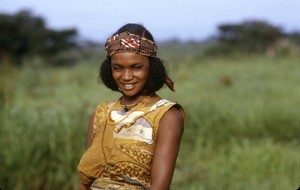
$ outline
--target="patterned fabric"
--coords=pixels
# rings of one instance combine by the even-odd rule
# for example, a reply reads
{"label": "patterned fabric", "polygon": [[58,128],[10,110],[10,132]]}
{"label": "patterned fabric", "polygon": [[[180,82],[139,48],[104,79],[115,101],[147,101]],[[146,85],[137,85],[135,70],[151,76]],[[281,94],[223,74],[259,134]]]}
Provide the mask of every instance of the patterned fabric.
{"label": "patterned fabric", "polygon": [[178,104],[163,99],[154,103],[147,102],[137,110],[133,110],[125,113],[122,106],[117,101],[110,103],[105,103],[98,106],[95,112],[93,124],[93,141],[91,145],[84,154],[78,166],[78,169],[82,183],[88,185],[92,184],[97,179],[102,179],[107,178],[111,180],[132,184],[142,188],[149,188],[151,184],[151,175],[150,175],[156,139],[159,123],[165,112],[169,110],[172,106],[176,105],[181,108]]}
{"label": "patterned fabric", "polygon": [[144,190],[145,188],[135,185],[125,183],[112,180],[108,178],[99,178],[95,180],[91,186],[91,190]]}
{"label": "patterned fabric", "polygon": [[111,57],[113,54],[123,52],[131,52],[139,54],[146,56],[155,57],[156,55],[157,49],[157,45],[152,41],[144,37],[130,33],[131,32],[121,32],[123,33],[113,35],[113,36],[106,41],[105,45],[106,55],[107,57]]}

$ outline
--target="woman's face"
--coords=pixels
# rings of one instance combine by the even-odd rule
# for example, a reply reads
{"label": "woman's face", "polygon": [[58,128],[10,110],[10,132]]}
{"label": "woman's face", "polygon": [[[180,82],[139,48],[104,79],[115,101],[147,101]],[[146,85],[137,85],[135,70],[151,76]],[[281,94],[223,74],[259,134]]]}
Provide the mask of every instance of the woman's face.
{"label": "woman's face", "polygon": [[136,95],[143,90],[148,78],[149,72],[149,61],[148,57],[139,54],[133,53],[129,53],[125,52],[127,53],[115,53],[111,58],[112,75],[116,83],[123,95],[131,97]]}

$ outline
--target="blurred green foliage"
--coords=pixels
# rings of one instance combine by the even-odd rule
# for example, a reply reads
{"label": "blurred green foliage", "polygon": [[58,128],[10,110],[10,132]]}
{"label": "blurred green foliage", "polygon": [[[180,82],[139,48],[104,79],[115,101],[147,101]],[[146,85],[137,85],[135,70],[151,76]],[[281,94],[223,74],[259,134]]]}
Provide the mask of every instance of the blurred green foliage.
{"label": "blurred green foliage", "polygon": [[214,43],[206,50],[206,54],[211,55],[224,55],[240,53],[245,54],[268,54],[273,56],[275,54],[283,54],[288,55],[295,54],[299,54],[300,37],[299,32],[290,32],[292,33],[285,32],[282,28],[273,25],[265,21],[257,20],[248,20],[243,22],[234,24],[232,23],[222,24],[218,26],[218,34],[214,38]]}
{"label": "blurred green foliage", "polygon": [[0,14],[0,63],[4,59],[9,59],[13,63],[20,65],[25,57],[33,57],[37,56],[43,58],[44,58],[44,64],[52,64],[56,61],[61,61],[60,57],[56,56],[61,52],[73,48],[77,47],[76,37],[77,31],[74,29],[67,29],[59,31],[47,28],[44,19],[41,17],[36,16],[28,10],[24,10],[12,15],[6,14]]}
{"label": "blurred green foliage", "polygon": [[[300,78],[299,72],[300,66],[298,57],[235,56],[227,57],[200,57],[195,49],[195,54],[188,54],[180,60],[180,64],[168,64],[170,75],[176,83],[177,89],[176,94],[165,88],[160,91],[159,95],[182,104],[186,112],[186,125],[172,185],[172,189],[201,189],[205,190],[248,189],[296,189],[299,184],[300,174],[300,155],[299,144],[300,128],[299,124],[300,118],[299,102],[300,92],[298,85]],[[0,188],[14,190],[55,189],[76,189],[78,182],[78,176],[76,170],[78,162],[85,149],[86,134],[89,117],[99,103],[117,98],[119,94],[106,89],[102,84],[97,83],[97,79],[99,63],[96,58],[84,61],[73,67],[46,68],[42,67],[31,67],[15,68],[9,65],[1,65],[0,96],[1,103],[0,108]],[[177,46],[174,54],[168,54],[168,47],[162,48],[160,57],[164,60],[173,60],[171,56],[178,55],[191,47]]]}

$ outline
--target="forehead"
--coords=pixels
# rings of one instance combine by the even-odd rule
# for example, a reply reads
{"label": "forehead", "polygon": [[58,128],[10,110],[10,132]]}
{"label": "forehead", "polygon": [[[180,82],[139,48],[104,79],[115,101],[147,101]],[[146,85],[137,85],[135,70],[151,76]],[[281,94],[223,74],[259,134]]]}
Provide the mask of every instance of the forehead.
{"label": "forehead", "polygon": [[135,53],[126,52],[122,53],[116,53],[111,56],[111,60],[112,64],[116,63],[120,64],[125,63],[148,63],[149,61],[148,57],[143,55],[142,55]]}

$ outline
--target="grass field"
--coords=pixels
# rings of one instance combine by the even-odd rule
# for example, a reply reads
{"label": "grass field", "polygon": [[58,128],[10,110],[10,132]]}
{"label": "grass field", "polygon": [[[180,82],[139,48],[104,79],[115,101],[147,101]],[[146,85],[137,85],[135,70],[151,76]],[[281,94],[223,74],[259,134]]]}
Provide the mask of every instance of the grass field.
{"label": "grass field", "polygon": [[[300,184],[300,92],[299,84],[300,78],[300,59],[284,57],[270,58],[258,56],[245,56],[210,58],[187,54],[174,56],[166,53],[161,56],[170,63],[166,63],[170,71],[170,75],[176,83],[177,90],[175,94],[164,88],[158,93],[171,100],[180,102],[186,110],[186,125],[176,169],[171,189],[212,190],[246,190],[250,189],[277,190],[297,189]],[[116,98],[120,95],[110,91],[97,82],[98,68],[97,62],[83,62],[75,67],[49,68],[13,68],[9,66],[1,65],[0,72],[0,185],[2,190],[69,189],[76,189],[78,182],[78,176],[75,169],[84,150],[87,125],[89,117],[98,103]]]}

